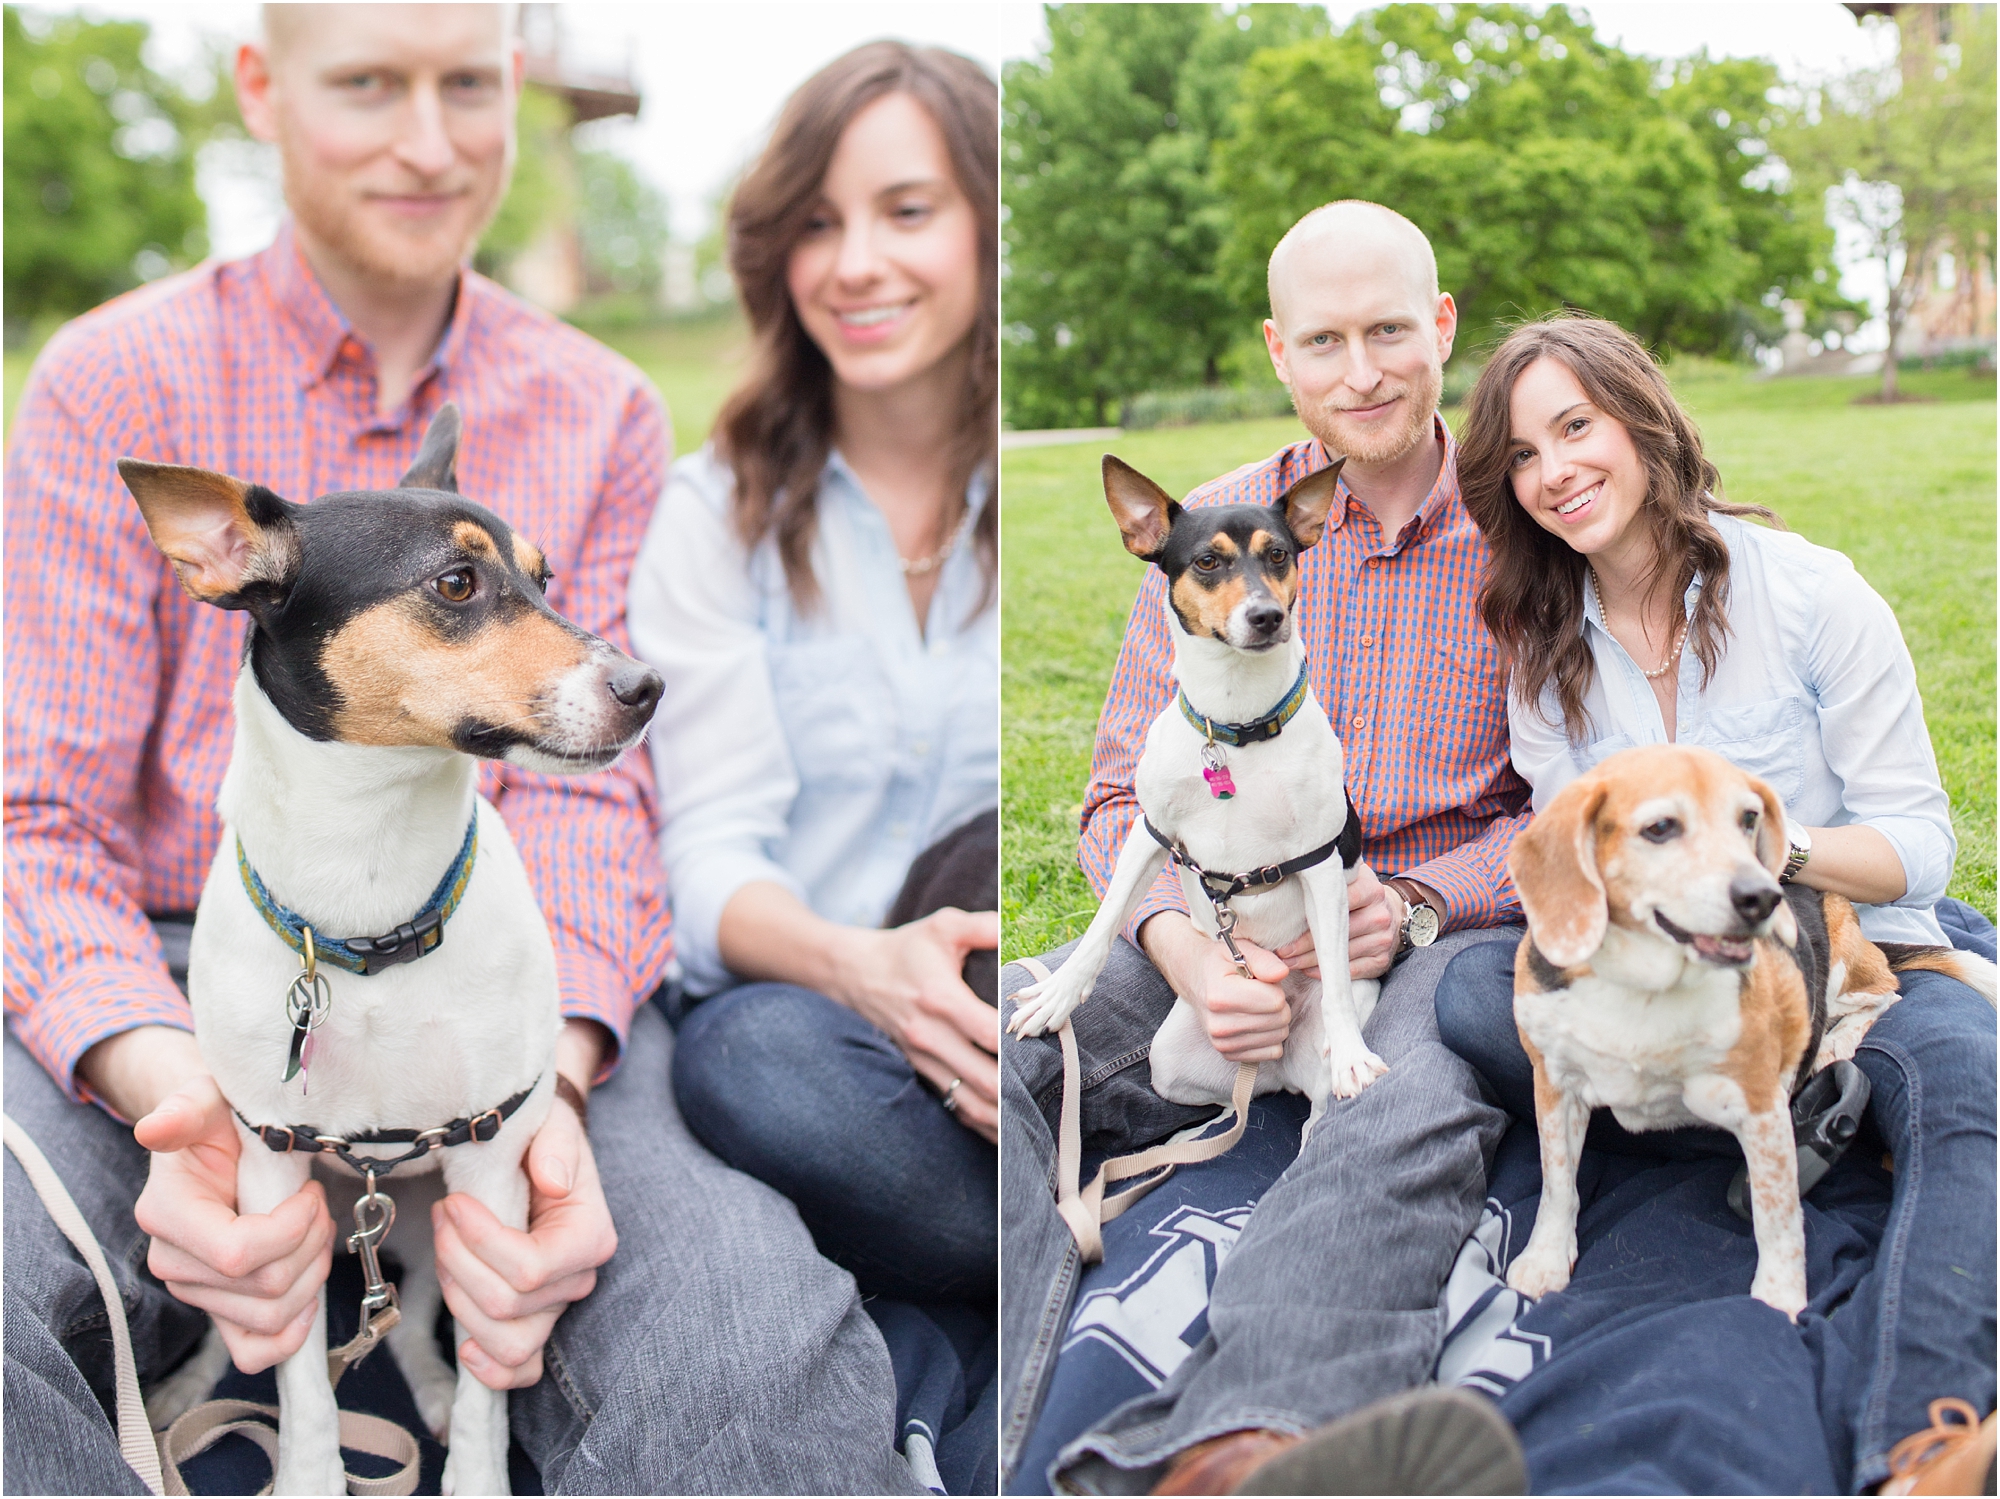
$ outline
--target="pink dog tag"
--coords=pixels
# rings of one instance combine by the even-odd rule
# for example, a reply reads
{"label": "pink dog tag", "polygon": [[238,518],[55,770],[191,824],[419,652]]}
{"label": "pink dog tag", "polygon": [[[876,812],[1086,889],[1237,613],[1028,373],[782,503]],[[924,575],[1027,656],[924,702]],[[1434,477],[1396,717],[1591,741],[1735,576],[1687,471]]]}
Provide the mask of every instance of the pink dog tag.
{"label": "pink dog tag", "polygon": [[1236,792],[1231,773],[1227,766],[1205,766],[1202,773],[1212,796],[1218,799],[1231,799]]}

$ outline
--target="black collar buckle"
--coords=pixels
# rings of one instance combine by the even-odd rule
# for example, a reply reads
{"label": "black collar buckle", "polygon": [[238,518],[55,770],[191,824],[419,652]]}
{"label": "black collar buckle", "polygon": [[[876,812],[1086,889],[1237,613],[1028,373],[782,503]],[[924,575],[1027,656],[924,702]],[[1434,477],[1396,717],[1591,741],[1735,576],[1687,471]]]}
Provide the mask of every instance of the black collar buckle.
{"label": "black collar buckle", "polygon": [[371,976],[393,966],[412,961],[434,950],[442,944],[444,912],[433,910],[380,936],[348,938],[345,945],[364,961],[363,974]]}

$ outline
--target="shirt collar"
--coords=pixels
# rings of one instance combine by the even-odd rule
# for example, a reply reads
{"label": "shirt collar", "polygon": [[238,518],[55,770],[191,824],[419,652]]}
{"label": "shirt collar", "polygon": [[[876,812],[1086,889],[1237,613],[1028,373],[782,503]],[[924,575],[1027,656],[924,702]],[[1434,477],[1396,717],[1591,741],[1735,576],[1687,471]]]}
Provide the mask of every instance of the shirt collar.
{"label": "shirt collar", "polygon": [[[1433,435],[1444,444],[1443,462],[1432,488],[1400,536],[1390,540],[1397,547],[1415,544],[1431,531],[1439,515],[1461,499],[1457,470],[1458,447],[1441,414],[1433,413]],[[1333,512],[1329,518],[1328,530],[1337,530],[1344,524],[1350,510],[1350,502],[1358,505],[1343,476],[1338,484]],[[1308,471],[1316,471],[1331,462],[1331,455],[1316,436],[1309,443]]]}
{"label": "shirt collar", "polygon": [[[255,257],[261,266],[270,299],[293,327],[304,366],[300,385],[306,389],[330,377],[343,357],[373,357],[316,277],[298,241],[292,219],[286,215],[272,244]],[[450,320],[443,335],[412,390],[413,398],[433,374],[450,368],[465,344],[474,304],[480,296],[476,278],[461,271]]]}
{"label": "shirt collar", "polygon": [[[1604,621],[1601,601],[1597,590],[1594,570],[1586,564],[1585,571],[1583,602],[1579,630],[1587,636],[1589,629],[1593,626],[1608,638],[1612,638]],[[1697,571],[1684,594],[1683,604],[1685,617],[1691,618],[1703,587],[1703,576]]]}

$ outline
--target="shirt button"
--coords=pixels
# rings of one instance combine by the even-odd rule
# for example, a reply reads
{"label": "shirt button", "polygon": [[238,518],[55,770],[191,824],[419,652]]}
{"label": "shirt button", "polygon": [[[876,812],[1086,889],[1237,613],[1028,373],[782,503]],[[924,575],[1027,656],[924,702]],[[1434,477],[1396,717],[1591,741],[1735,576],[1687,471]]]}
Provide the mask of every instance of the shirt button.
{"label": "shirt button", "polygon": [[895,822],[889,826],[888,831],[893,838],[902,839],[908,834],[908,825],[903,822]]}
{"label": "shirt button", "polygon": [[1351,727],[1360,728],[1365,726],[1366,720],[1364,716],[1356,715],[1351,720]]}
{"label": "shirt button", "polygon": [[1363,635],[1360,639],[1360,644],[1364,647],[1372,646],[1374,642],[1372,637],[1368,635]]}
{"label": "shirt button", "polygon": [[1368,558],[1368,566],[1373,567],[1380,567],[1382,559],[1378,556]]}
{"label": "shirt button", "polygon": [[920,740],[913,743],[911,747],[913,755],[920,758],[928,754],[929,746],[927,741]]}

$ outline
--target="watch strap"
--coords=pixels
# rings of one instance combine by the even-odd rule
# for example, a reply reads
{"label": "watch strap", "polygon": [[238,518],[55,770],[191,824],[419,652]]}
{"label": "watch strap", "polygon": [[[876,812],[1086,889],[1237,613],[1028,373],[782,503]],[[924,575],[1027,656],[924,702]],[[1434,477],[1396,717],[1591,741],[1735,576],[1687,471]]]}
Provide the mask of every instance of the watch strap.
{"label": "watch strap", "polygon": [[1440,933],[1442,932],[1443,913],[1428,900],[1419,886],[1413,881],[1399,877],[1388,879],[1384,883],[1402,898],[1406,906],[1405,916],[1398,929],[1395,953],[1399,955],[1414,946],[1409,935],[1411,913],[1419,906],[1426,906],[1438,916]]}

